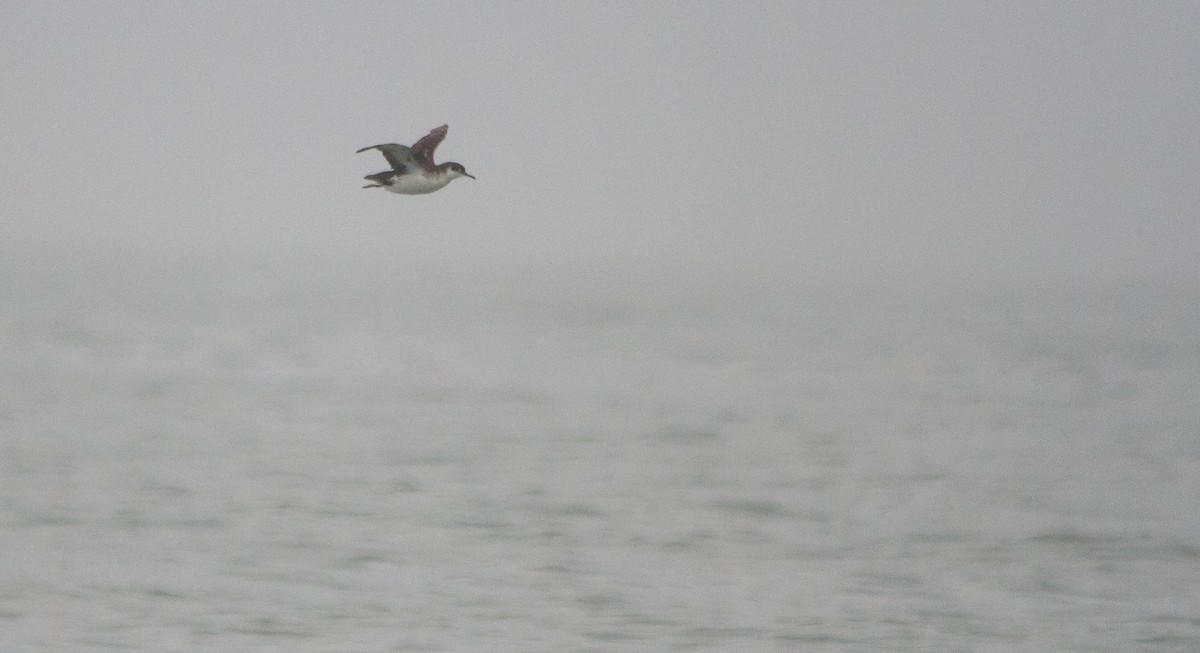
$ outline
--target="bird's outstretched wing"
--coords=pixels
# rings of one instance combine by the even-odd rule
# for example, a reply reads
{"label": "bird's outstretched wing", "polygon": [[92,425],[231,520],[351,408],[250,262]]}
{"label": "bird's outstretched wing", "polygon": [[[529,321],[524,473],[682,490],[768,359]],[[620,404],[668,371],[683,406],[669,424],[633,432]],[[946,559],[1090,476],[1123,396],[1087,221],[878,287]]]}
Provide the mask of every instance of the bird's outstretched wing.
{"label": "bird's outstretched wing", "polygon": [[397,144],[380,144],[359,149],[356,153],[360,153],[372,149],[378,149],[395,171],[402,174],[408,171],[416,169],[419,165],[414,157],[413,152],[409,147]]}
{"label": "bird's outstretched wing", "polygon": [[411,148],[411,153],[416,162],[423,167],[431,170],[436,167],[433,160],[433,155],[436,148],[445,137],[448,130],[448,125],[442,125],[432,130],[425,136],[416,142]]}

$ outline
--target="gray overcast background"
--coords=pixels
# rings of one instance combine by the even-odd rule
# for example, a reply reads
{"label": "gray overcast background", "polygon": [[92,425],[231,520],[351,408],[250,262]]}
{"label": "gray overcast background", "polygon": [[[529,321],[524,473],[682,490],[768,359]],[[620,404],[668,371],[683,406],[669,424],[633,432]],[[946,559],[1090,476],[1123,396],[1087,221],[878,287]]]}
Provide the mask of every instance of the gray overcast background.
{"label": "gray overcast background", "polygon": [[[0,648],[8,651],[429,651],[661,653],[665,651],[1200,651],[1200,219],[1200,1],[632,2],[10,1],[0,0]],[[426,197],[361,189],[384,158],[354,150],[383,142],[411,143],[444,122],[451,130],[436,155],[475,174]]]}
{"label": "gray overcast background", "polygon": [[[1196,279],[1200,246],[1200,3],[858,3],[745,3],[378,2],[361,4],[290,2],[6,2],[0,5],[0,253],[12,264],[57,266],[71,261],[128,257],[380,257],[438,265],[657,270],[681,277],[746,274],[808,277],[859,271],[898,275],[1128,275]],[[381,156],[353,151],[380,142],[410,143],[443,122],[451,126],[437,159],[459,161],[476,176],[430,196],[404,197],[360,189],[362,175],[384,169]]]}

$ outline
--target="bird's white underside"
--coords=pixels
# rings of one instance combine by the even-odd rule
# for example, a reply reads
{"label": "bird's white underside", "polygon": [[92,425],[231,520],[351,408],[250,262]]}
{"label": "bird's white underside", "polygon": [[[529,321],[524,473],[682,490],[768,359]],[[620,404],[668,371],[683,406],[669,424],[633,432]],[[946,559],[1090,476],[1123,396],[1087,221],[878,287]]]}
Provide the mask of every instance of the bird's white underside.
{"label": "bird's white underside", "polygon": [[393,184],[383,186],[388,191],[400,194],[424,194],[436,191],[446,186],[452,178],[450,175],[440,175],[431,177],[417,174],[404,174],[393,178]]}

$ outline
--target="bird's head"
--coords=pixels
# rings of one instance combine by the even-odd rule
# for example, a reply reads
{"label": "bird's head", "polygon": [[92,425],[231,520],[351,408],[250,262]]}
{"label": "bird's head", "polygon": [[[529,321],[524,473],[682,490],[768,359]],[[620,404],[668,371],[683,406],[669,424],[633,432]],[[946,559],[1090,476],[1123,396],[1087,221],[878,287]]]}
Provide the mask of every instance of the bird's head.
{"label": "bird's head", "polygon": [[473,175],[469,174],[462,165],[458,163],[451,162],[444,164],[450,179],[454,179],[460,177],[468,177],[472,179],[476,179]]}

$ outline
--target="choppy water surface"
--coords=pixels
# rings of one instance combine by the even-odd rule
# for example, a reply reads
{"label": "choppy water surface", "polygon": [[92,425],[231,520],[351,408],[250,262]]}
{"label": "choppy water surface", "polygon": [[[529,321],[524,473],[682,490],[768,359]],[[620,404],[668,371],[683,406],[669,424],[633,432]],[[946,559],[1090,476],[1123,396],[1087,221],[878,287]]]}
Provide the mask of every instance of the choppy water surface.
{"label": "choppy water surface", "polygon": [[1200,298],[1187,291],[1141,286],[1049,290],[1011,284],[968,293],[858,287],[676,293],[584,283],[480,284],[468,273],[418,280],[297,265],[224,275],[138,270],[12,277],[0,308],[0,648],[7,651],[554,651],[1193,651],[1200,646]]}

